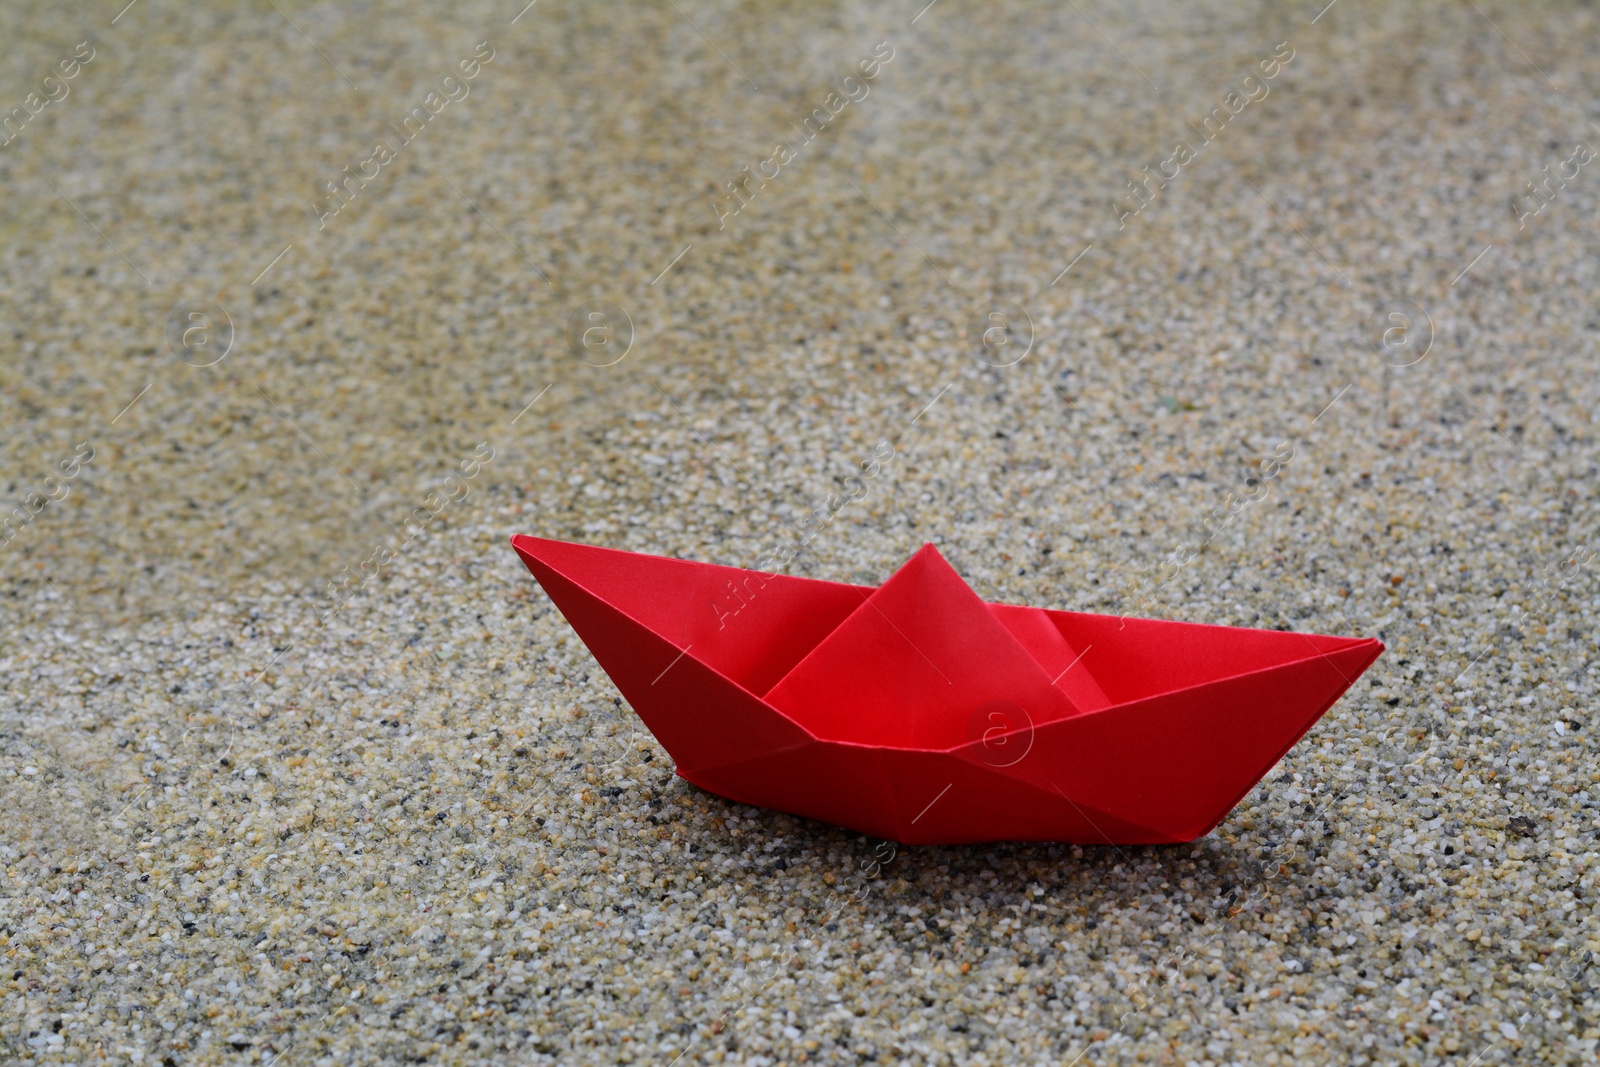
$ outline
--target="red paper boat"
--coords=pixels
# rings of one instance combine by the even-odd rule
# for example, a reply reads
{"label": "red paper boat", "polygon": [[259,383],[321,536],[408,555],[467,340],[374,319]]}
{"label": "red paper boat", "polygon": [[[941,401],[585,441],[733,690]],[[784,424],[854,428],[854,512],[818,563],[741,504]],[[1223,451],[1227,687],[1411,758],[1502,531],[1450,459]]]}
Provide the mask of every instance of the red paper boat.
{"label": "red paper boat", "polygon": [[1381,641],[1066,612],[982,602],[930,544],[877,589],[519,536],[511,544],[689,782],[735,801],[781,810],[909,844],[1031,840],[1089,843],[1174,843],[1209,832],[1383,651]]}

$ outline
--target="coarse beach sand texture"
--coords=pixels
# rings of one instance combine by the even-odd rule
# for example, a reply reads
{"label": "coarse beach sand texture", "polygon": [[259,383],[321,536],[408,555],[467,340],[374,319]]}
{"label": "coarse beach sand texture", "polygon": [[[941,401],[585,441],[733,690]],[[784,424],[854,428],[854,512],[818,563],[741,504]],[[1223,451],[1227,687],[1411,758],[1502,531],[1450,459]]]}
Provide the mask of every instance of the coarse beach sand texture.
{"label": "coarse beach sand texture", "polygon": [[[1597,1055],[1596,536],[1600,11],[1581,3],[938,3],[346,4],[299,0],[204,5],[100,1],[0,6],[0,606],[0,1061],[73,1064],[696,1063],[1579,1064]],[[707,795],[684,782],[507,544],[517,532],[752,568],[777,554],[788,573],[875,585],[930,541],[987,601],[1383,639],[1389,651],[1209,836],[1181,847],[904,847]]]}

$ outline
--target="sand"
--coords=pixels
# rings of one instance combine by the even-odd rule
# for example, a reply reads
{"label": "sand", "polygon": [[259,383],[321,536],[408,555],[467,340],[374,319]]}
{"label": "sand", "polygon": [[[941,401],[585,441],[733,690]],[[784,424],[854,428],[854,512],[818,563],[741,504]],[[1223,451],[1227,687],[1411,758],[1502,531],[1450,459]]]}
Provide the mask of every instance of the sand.
{"label": "sand", "polygon": [[[1592,1063],[1600,1035],[1595,953],[1596,272],[1598,17],[1585,5],[1025,5],[535,4],[191,6],[6,4],[0,110],[14,115],[0,154],[0,484],[12,522],[0,532],[1,1060],[24,1063],[1477,1063]],[[882,446],[894,457],[787,568],[794,574],[875,583],[932,541],[987,600],[1382,638],[1389,651],[1210,836],[1186,846],[903,848],[689,787],[505,543],[518,531],[747,567],[795,543],[791,527]]]}

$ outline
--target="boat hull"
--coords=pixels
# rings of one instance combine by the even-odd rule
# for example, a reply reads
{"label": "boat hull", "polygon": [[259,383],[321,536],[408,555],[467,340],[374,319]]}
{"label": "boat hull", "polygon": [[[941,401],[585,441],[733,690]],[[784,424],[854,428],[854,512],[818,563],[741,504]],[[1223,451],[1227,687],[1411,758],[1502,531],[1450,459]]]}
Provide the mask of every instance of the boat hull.
{"label": "boat hull", "polygon": [[[1005,840],[1158,845],[1192,840],[1210,832],[1384,650],[1379,641],[985,605],[1048,669],[1075,655],[1062,677],[1090,661],[1096,668],[1048,708],[999,700],[984,704],[938,747],[917,746],[874,723],[841,720],[837,708],[783,712],[768,697],[835,633],[849,633],[848,620],[874,607],[872,588],[754,572],[520,536],[512,545],[688,782],[718,795],[909,844],[964,844]],[[737,628],[706,597],[724,597],[730,583],[746,593]],[[838,699],[849,700],[849,679],[843,679]]]}

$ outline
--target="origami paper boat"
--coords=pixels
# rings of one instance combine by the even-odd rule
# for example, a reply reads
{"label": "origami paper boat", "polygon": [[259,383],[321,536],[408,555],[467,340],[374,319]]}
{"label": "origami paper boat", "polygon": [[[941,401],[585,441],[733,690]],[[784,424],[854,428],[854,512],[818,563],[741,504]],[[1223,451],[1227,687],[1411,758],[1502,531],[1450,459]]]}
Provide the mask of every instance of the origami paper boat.
{"label": "origami paper boat", "polygon": [[512,546],[690,783],[738,802],[777,809],[911,845],[1028,840],[1086,843],[1176,843],[1208,833],[1384,650],[1378,640],[1126,618],[982,602],[934,548],[927,544],[879,588],[856,586],[520,536]]}

